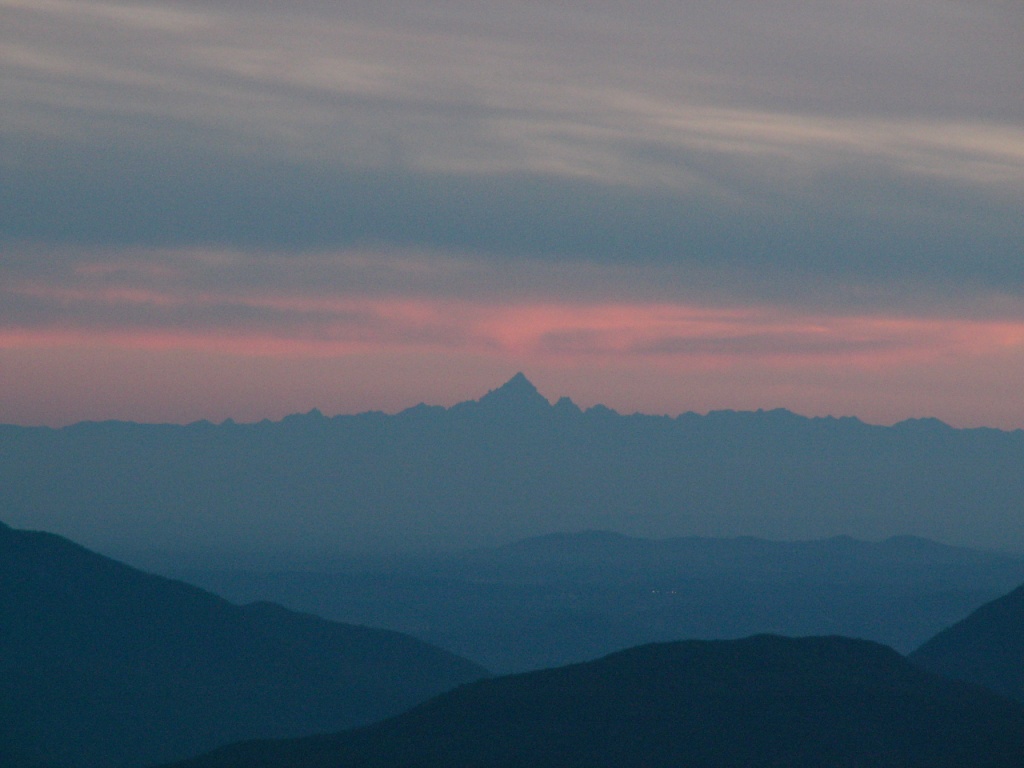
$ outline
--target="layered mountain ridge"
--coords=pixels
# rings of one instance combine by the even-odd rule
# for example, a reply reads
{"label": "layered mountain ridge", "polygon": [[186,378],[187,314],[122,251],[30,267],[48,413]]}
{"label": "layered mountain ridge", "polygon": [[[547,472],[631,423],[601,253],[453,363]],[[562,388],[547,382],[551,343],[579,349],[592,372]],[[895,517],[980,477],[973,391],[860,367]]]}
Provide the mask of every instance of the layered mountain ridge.
{"label": "layered mountain ridge", "polygon": [[[0,761],[15,768],[136,768],[217,748],[179,764],[180,768],[476,768],[546,768],[656,768],[682,765],[817,768],[827,765],[884,768],[1017,768],[1024,763],[1024,706],[1016,689],[1024,655],[1019,629],[1024,625],[1024,586],[990,603],[926,644],[908,659],[878,643],[838,636],[794,638],[763,634],[736,640],[686,640],[637,646],[588,662],[496,678],[462,659],[399,634],[332,622],[266,602],[237,606],[186,584],[140,572],[53,535],[0,526]],[[629,565],[622,552],[652,552],[651,543],[597,531],[547,536],[467,557],[488,557],[485,568],[500,567],[503,555],[525,576],[567,584],[585,584],[601,561],[614,569]],[[890,561],[908,569],[987,562],[987,556],[905,536],[868,546],[843,537],[820,543],[842,576],[841,552],[869,554],[873,569]],[[655,541],[670,554],[697,544],[705,551],[729,542]],[[749,540],[742,558],[776,544]]]}

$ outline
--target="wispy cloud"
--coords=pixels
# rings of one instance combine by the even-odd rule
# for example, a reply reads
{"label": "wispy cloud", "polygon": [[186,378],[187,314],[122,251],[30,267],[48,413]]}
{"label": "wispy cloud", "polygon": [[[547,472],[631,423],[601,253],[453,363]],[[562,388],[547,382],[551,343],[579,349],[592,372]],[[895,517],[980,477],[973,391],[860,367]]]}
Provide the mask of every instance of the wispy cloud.
{"label": "wispy cloud", "polygon": [[[4,0],[5,113],[8,124],[106,143],[111,126],[151,133],[149,141],[167,141],[165,120],[179,124],[177,140],[201,144],[219,141],[294,158],[361,167],[392,164],[440,172],[533,172],[577,175],[621,183],[692,183],[692,174],[631,155],[629,147],[648,142],[671,150],[721,153],[754,161],[765,156],[813,168],[863,156],[885,158],[909,172],[939,173],[976,181],[1021,181],[1024,140],[1020,109],[1005,106],[1007,89],[1014,86],[1013,64],[1024,64],[996,6],[976,5],[944,17],[930,3],[909,4],[899,18],[880,8],[834,10],[839,18],[792,3],[723,5],[720,11],[643,9],[625,18],[616,6],[566,14],[535,9],[518,17],[485,3],[438,4],[435,23],[404,8],[385,14],[342,4],[333,13],[307,2],[262,12],[228,6]],[[950,67],[948,56],[988,34],[986,49],[970,51],[970,66]],[[820,89],[834,66],[852,72],[832,93]],[[891,40],[892,26],[905,32],[898,46]],[[880,72],[857,70],[868,62]],[[944,39],[942,51],[926,45]]]}
{"label": "wispy cloud", "polygon": [[[704,304],[639,295],[632,301],[604,296],[608,275],[542,269],[531,277],[529,269],[513,270],[525,280],[501,296],[493,294],[500,267],[461,274],[457,262],[444,271],[432,260],[368,258],[364,256],[273,257],[255,267],[237,254],[205,251],[151,254],[151,260],[118,258],[71,264],[60,280],[30,276],[5,280],[0,345],[66,343],[92,335],[112,343],[149,348],[181,347],[251,354],[331,355],[374,350],[416,350],[440,354],[465,352],[548,361],[675,359],[698,365],[720,365],[742,361],[770,364],[812,360],[870,366],[903,364],[912,359],[983,357],[995,350],[1024,351],[1024,304],[993,306],[989,317],[965,317],[821,312],[769,305]],[[557,298],[559,276],[563,285],[576,284],[578,294]],[[453,274],[461,284],[440,289]],[[473,290],[474,279],[481,281],[484,290]]]}

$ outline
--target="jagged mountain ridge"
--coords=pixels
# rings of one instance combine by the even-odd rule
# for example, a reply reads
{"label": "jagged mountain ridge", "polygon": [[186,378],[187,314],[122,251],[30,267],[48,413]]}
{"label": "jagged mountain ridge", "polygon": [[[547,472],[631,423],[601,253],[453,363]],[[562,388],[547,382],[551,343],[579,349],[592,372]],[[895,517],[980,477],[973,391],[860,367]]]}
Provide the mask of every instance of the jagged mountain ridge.
{"label": "jagged mountain ridge", "polygon": [[329,418],[318,412],[254,424],[149,425],[113,422],[79,424],[63,429],[0,426],[0,504],[13,524],[55,531],[103,551],[120,554],[145,546],[176,552],[259,552],[306,559],[330,553],[429,549],[498,544],[547,533],[598,528],[646,537],[749,535],[773,539],[810,539],[845,534],[868,540],[906,533],[973,546],[1024,550],[1024,521],[1016,514],[1024,486],[1024,431],[957,430],[931,420],[908,421],[891,427],[872,426],[851,418],[805,418],[786,411],[689,413],[674,417],[618,414],[599,405],[583,411],[564,399],[552,406],[522,375],[481,398],[449,408],[421,405],[391,416],[376,412]]}
{"label": "jagged mountain ridge", "polygon": [[0,744],[6,742],[28,759],[68,768],[117,768],[177,759],[245,738],[309,734],[367,723],[403,710],[425,698],[487,673],[470,662],[399,633],[336,623],[264,603],[239,607],[191,585],[138,571],[51,534],[16,530],[0,524]]}

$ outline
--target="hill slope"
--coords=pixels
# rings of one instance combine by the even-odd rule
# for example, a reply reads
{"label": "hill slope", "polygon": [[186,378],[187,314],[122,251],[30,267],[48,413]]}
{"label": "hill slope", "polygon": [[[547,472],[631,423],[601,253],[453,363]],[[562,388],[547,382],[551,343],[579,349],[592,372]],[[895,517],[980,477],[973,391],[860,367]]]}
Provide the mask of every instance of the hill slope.
{"label": "hill slope", "polygon": [[344,734],[283,742],[260,742],[233,746],[187,763],[179,768],[471,768],[586,768],[771,767],[805,768],[869,766],[873,768],[1018,767],[1024,763],[1024,709],[991,693],[925,673],[885,646],[837,637],[792,639],[773,636],[761,636],[735,641],[693,641],[638,647],[585,664],[482,681],[456,689],[391,720]]}
{"label": "hill slope", "polygon": [[916,663],[925,668],[953,678],[971,681],[1024,703],[1024,585],[1007,594],[982,606],[966,618],[938,634],[909,656]]}
{"label": "hill slope", "polygon": [[465,660],[398,633],[339,624],[264,604],[238,607],[195,587],[137,571],[50,534],[14,530],[0,523],[0,717],[7,742],[35,760],[68,766],[135,765],[180,758],[245,738],[300,735],[363,724],[397,712],[457,684],[483,676],[483,670]]}

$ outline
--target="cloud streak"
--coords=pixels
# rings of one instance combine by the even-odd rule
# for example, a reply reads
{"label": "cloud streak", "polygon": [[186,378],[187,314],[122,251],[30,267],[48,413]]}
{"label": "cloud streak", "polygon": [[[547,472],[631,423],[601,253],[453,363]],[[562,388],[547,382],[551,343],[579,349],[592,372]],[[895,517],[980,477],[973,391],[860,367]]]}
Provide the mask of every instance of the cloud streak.
{"label": "cloud streak", "polygon": [[482,2],[435,3],[420,11],[402,5],[387,14],[357,3],[267,5],[257,12],[227,3],[4,2],[3,170],[10,181],[0,200],[0,237],[9,242],[99,243],[310,250],[372,246],[642,264],[654,261],[785,269],[800,296],[806,274],[884,283],[896,278],[958,286],[974,282],[1020,287],[1024,226],[1016,214],[1024,187],[1024,107],[1006,95],[1019,87],[1021,16],[1007,3],[978,3],[941,10],[926,2],[905,4],[897,17],[883,4],[724,3],[718,9],[649,7],[627,14],[617,3],[599,3],[583,13],[532,6],[508,9]]}
{"label": "cloud streak", "polygon": [[[501,268],[466,275],[457,263],[439,271],[434,260],[399,259],[390,263],[391,278],[383,277],[385,259],[320,255],[311,264],[293,256],[263,264],[263,274],[250,274],[250,262],[239,254],[207,252],[155,253],[151,262],[127,257],[70,266],[61,282],[32,276],[5,281],[0,319],[5,329],[2,345],[73,343],[92,335],[111,343],[146,349],[174,346],[250,354],[330,355],[373,350],[418,350],[440,354],[466,352],[573,362],[579,359],[675,359],[698,365],[722,365],[742,359],[765,363],[815,360],[872,366],[946,357],[981,356],[1002,349],[1024,352],[1024,305],[995,307],[987,318],[813,312],[770,305],[711,305],[641,296],[632,301],[586,293],[585,285],[603,286],[608,278],[600,272],[589,279],[578,270],[561,276],[563,285],[574,284],[581,295],[559,299],[558,270],[532,275],[520,269],[524,287],[495,299],[486,295]],[[454,273],[463,277],[462,295],[445,279]],[[483,292],[472,291],[474,279],[486,287]],[[305,276],[289,282],[289,273]],[[377,286],[375,296],[363,286]]]}

